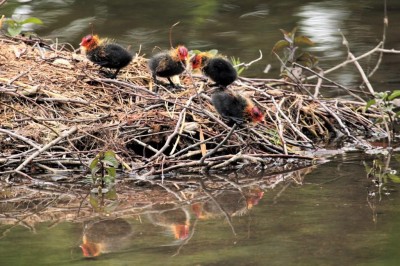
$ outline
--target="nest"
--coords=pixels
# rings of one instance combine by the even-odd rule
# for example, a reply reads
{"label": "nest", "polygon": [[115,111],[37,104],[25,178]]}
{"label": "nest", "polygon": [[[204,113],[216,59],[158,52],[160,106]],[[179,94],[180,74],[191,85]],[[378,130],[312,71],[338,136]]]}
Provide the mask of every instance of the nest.
{"label": "nest", "polygon": [[145,57],[136,54],[130,65],[122,70],[116,80],[103,78],[98,67],[90,63],[84,56],[75,53],[70,45],[53,43],[30,39],[11,39],[3,37],[0,41],[0,147],[0,170],[4,173],[32,173],[39,169],[54,173],[71,169],[81,170],[81,165],[87,165],[100,151],[113,150],[118,154],[118,158],[131,174],[141,177],[172,174],[178,171],[193,172],[239,168],[249,164],[265,168],[287,170],[312,164],[315,157],[304,151],[310,152],[339,140],[365,145],[362,138],[386,134],[384,130],[372,122],[381,115],[372,108],[365,112],[365,102],[335,99],[317,99],[306,92],[314,86],[280,80],[239,78],[229,89],[250,95],[266,114],[266,123],[229,126],[216,112],[210,101],[211,88],[201,75],[186,73],[180,76],[183,89],[172,90],[162,86],[155,92]]}

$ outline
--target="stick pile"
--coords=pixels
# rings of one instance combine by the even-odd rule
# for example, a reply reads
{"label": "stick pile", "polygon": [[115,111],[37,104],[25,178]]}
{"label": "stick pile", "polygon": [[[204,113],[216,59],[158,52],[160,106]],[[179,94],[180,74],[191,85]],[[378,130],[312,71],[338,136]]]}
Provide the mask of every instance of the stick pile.
{"label": "stick pile", "polygon": [[381,115],[372,108],[365,112],[365,102],[334,99],[317,99],[305,91],[314,86],[278,80],[240,78],[230,89],[252,95],[253,100],[258,103],[266,114],[266,124],[248,124],[244,126],[227,126],[211,105],[210,96],[212,90],[203,78],[188,72],[182,75],[181,80],[184,89],[172,90],[162,87],[155,93],[147,65],[147,59],[137,54],[130,65],[121,72],[117,79],[107,79],[99,75],[98,68],[90,63],[81,55],[71,52],[71,45],[51,44],[39,40],[23,39],[9,39],[4,37],[0,42],[0,169],[3,173],[18,173],[30,178],[26,173],[31,173],[38,169],[53,173],[79,169],[82,165],[86,165],[101,151],[114,150],[129,173],[142,178],[154,175],[165,176],[179,169],[186,172],[205,170],[223,170],[229,168],[240,168],[248,164],[254,164],[264,168],[279,166],[286,168],[301,167],[312,163],[313,156],[304,156],[304,151],[311,151],[333,140],[341,140],[365,144],[360,137],[385,135],[385,131],[372,122]]}

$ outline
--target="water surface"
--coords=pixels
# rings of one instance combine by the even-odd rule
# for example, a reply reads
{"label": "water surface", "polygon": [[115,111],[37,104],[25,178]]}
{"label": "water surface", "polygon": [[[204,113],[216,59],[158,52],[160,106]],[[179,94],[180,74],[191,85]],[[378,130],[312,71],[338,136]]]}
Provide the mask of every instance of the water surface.
{"label": "water surface", "polygon": [[[26,205],[25,215],[20,222],[10,223],[10,209],[4,210],[8,217],[1,216],[0,261],[2,265],[32,265],[32,261],[37,265],[208,265],[396,265],[400,257],[398,253],[400,236],[398,230],[400,223],[400,199],[397,172],[399,168],[398,153],[391,157],[350,154],[338,156],[328,163],[289,174],[271,176],[267,178],[241,179],[235,181],[236,186],[242,186],[242,193],[226,185],[217,190],[207,187],[213,198],[206,196],[189,204],[170,199],[158,204],[149,204],[150,199],[135,202],[132,207],[120,212],[123,202],[108,216],[87,213],[89,199],[82,195],[81,214],[71,206],[63,211],[59,203],[52,208],[52,216],[42,215],[53,206],[48,204],[48,209],[38,210],[36,215]],[[88,259],[79,247],[85,243],[97,243],[100,251],[94,258]],[[185,196],[196,195],[196,189],[184,189]],[[386,173],[372,166],[378,164],[388,166]],[[142,211],[135,214],[134,207],[146,206]],[[157,195],[153,189],[147,191],[149,198]],[[33,223],[39,216],[47,221]],[[132,186],[138,194],[139,188]],[[244,186],[248,181],[252,186]],[[235,180],[231,175],[228,180]]]}

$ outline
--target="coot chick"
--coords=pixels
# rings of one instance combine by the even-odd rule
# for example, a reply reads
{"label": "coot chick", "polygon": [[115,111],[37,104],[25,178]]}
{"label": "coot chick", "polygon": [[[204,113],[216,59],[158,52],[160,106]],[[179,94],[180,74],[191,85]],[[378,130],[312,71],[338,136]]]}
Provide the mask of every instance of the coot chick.
{"label": "coot chick", "polygon": [[186,61],[188,57],[188,49],[184,46],[181,45],[176,48],[174,48],[168,51],[163,51],[158,53],[151,57],[148,63],[150,70],[151,70],[153,79],[155,83],[159,83],[156,76],[167,78],[169,82],[172,87],[178,87],[172,81],[170,77],[181,74],[186,68]]}
{"label": "coot chick", "polygon": [[229,124],[242,124],[246,122],[264,122],[264,115],[258,107],[254,103],[251,99],[242,95],[238,93],[233,92],[227,89],[218,88],[211,96],[212,103],[219,114],[224,118],[229,120]]}
{"label": "coot chick", "polygon": [[115,78],[119,72],[122,68],[127,66],[131,62],[133,55],[121,46],[117,44],[113,43],[107,43],[104,41],[99,39],[98,35],[88,35],[83,37],[80,45],[85,52],[88,59],[92,62],[103,67],[112,69],[116,69],[115,73],[109,78]]}
{"label": "coot chick", "polygon": [[192,69],[198,69],[200,68],[205,75],[215,82],[212,86],[226,87],[235,81],[237,77],[237,72],[231,63],[227,60],[219,56],[214,56],[209,53],[204,52],[198,54],[194,56],[191,60]]}

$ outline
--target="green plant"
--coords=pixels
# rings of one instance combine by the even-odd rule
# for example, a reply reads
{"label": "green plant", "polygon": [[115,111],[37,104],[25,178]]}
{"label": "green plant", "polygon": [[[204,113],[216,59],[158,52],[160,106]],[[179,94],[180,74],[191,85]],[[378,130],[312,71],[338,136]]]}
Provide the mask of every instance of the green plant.
{"label": "green plant", "polygon": [[[381,107],[383,111],[393,111],[395,104],[394,105],[396,99],[400,98],[400,90],[395,90],[391,92],[390,91],[375,93],[374,98],[368,101],[366,106],[365,109],[367,110],[373,105],[378,106],[376,107]],[[399,116],[400,115],[400,111],[396,113],[395,112],[395,116]]]}
{"label": "green plant", "polygon": [[398,108],[400,104],[399,102],[400,94],[400,90],[395,90],[393,91],[380,92],[375,94],[373,99],[369,100],[366,105],[365,110],[366,112],[371,106],[375,106],[382,114],[381,118],[376,121],[376,123],[384,123],[386,127],[390,143],[390,139],[391,141],[388,122],[386,120],[388,119],[391,126],[392,130],[394,129],[395,121],[400,115],[400,111],[395,112],[395,108]]}
{"label": "green plant", "polygon": [[116,155],[113,151],[107,151],[105,152],[99,152],[96,156],[91,162],[89,166],[91,173],[92,182],[97,188],[93,189],[99,194],[105,193],[114,186],[116,175],[116,171],[119,165]]}
{"label": "green plant", "polygon": [[241,62],[240,63],[240,59],[232,56],[230,59],[233,65],[236,70],[238,75],[242,75],[241,74],[245,69],[245,68]]}
{"label": "green plant", "polygon": [[4,19],[3,24],[7,25],[7,31],[9,35],[13,37],[19,35],[22,31],[23,26],[27,24],[34,24],[39,25],[43,24],[42,20],[38,19],[40,18],[33,17],[29,17],[29,18],[22,20],[17,20],[12,18],[8,18]]}
{"label": "green plant", "polygon": [[[281,62],[281,75],[286,76],[291,76],[289,72],[293,70],[292,64],[297,63],[302,65],[311,69],[317,65],[318,61],[317,57],[308,52],[302,52],[302,47],[306,46],[312,46],[315,44],[308,37],[304,36],[296,36],[297,28],[296,26],[292,31],[288,32],[282,29],[281,30],[284,38],[275,43],[272,52],[277,55]],[[277,54],[282,51],[283,53],[281,57]]]}

